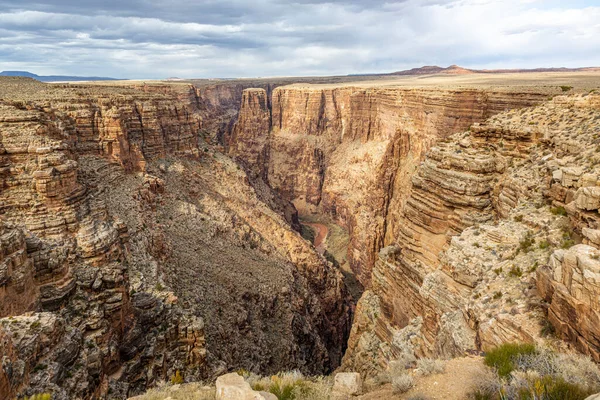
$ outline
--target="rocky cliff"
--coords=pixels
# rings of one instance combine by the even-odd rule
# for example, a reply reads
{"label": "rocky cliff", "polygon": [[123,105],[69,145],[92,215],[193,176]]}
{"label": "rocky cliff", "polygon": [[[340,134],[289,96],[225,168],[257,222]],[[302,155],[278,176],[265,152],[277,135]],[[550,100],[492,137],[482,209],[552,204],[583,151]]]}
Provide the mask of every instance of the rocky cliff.
{"label": "rocky cliff", "polygon": [[[373,273],[372,285],[359,302],[344,366],[371,374],[385,367],[389,361],[409,352],[421,356],[454,357],[466,352],[486,350],[505,342],[540,342],[554,325],[559,336],[579,350],[598,359],[598,308],[595,297],[599,264],[595,232],[599,226],[595,191],[598,185],[600,159],[597,152],[600,114],[595,95],[574,97],[559,97],[538,107],[502,113],[483,124],[474,124],[468,132],[454,135],[434,146],[411,180],[410,195],[399,212],[399,232],[394,242],[380,251]],[[583,239],[586,244],[576,244]]]}
{"label": "rocky cliff", "polygon": [[330,215],[349,230],[351,237],[350,265],[364,285],[368,286],[377,251],[392,241],[400,229],[399,216],[395,211],[404,203],[411,175],[427,150],[437,141],[504,110],[536,104],[547,98],[545,90],[510,91],[506,90],[407,88],[365,88],[349,86],[340,87],[293,85],[273,89],[271,131],[266,130],[269,113],[256,105],[265,104],[265,92],[258,90],[246,91],[236,128],[229,144],[230,153],[243,159],[262,175],[268,177],[269,184],[281,195],[294,203],[301,213],[318,212]]}
{"label": "rocky cliff", "polygon": [[206,109],[199,109],[197,88],[190,86],[143,85],[131,88],[104,86],[50,86],[23,79],[5,79],[0,104],[0,234],[0,346],[3,357],[0,373],[0,395],[9,397],[50,390],[56,398],[120,398],[137,393],[179,371],[187,379],[202,379],[232,368],[244,368],[267,372],[296,368],[321,374],[340,364],[350,324],[347,297],[339,273],[290,227],[294,224],[294,209],[283,202],[258,177],[250,176],[203,139],[202,130],[206,123]]}
{"label": "rocky cliff", "polygon": [[[598,308],[594,301],[597,270],[595,248],[598,242],[597,201],[598,97],[591,95],[556,98],[550,102],[544,88],[524,90],[481,90],[332,87],[294,85],[273,90],[270,131],[265,130],[269,116],[264,106],[265,91],[246,91],[230,150],[268,180],[271,186],[304,213],[323,213],[333,217],[350,231],[349,257],[354,271],[368,289],[359,302],[343,367],[373,375],[404,353],[426,356],[452,357],[489,348],[510,341],[544,341],[540,331],[548,332],[553,325],[560,335],[583,352],[598,358]],[[582,240],[586,244],[567,249]]]}

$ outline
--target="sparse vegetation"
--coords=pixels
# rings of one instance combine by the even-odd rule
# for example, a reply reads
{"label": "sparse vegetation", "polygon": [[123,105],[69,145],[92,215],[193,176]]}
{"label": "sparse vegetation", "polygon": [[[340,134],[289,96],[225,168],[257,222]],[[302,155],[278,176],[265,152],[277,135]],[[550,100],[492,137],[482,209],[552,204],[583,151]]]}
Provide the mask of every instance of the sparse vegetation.
{"label": "sparse vegetation", "polygon": [[420,373],[425,376],[436,374],[440,374],[444,372],[446,365],[444,361],[442,360],[427,358],[424,358],[417,360],[417,368]]}
{"label": "sparse vegetation", "polygon": [[500,299],[502,297],[502,293],[500,291],[496,291],[493,296],[493,299],[496,300]]}
{"label": "sparse vegetation", "polygon": [[566,210],[564,207],[560,206],[556,207],[552,207],[550,210],[553,215],[567,216],[568,215]]}
{"label": "sparse vegetation", "polygon": [[485,365],[486,365],[495,369],[500,377],[508,377],[515,367],[514,363],[518,357],[527,354],[533,354],[536,350],[534,344],[515,344],[509,343],[498,347],[488,352],[485,356]]}
{"label": "sparse vegetation", "polygon": [[520,267],[515,265],[512,265],[510,270],[509,271],[508,275],[512,277],[520,277],[524,274],[523,273]]}
{"label": "sparse vegetation", "polygon": [[282,373],[269,377],[261,377],[257,375],[249,373],[243,375],[248,383],[250,384],[253,390],[270,392],[276,396],[280,400],[324,400],[329,399],[332,387],[332,382],[327,378],[322,377],[308,378],[296,370],[291,372]]}
{"label": "sparse vegetation", "polygon": [[530,344],[505,344],[487,353],[484,363],[493,369],[483,372],[476,380],[475,389],[471,397],[477,399],[502,400],[506,399],[527,400],[583,400],[600,389],[600,370],[596,364],[587,357],[580,355],[556,353],[549,350],[539,349]]}
{"label": "sparse vegetation", "polygon": [[546,240],[542,240],[539,244],[539,248],[542,249],[547,249],[550,245],[548,241]]}
{"label": "sparse vegetation", "polygon": [[573,89],[573,86],[561,85],[560,87],[563,92],[567,92]]}
{"label": "sparse vegetation", "polygon": [[402,374],[404,375],[400,375],[392,377],[392,386],[394,394],[399,394],[404,393],[411,389],[414,385],[414,380],[411,375],[406,374]]}
{"label": "sparse vegetation", "polygon": [[25,397],[21,399],[23,400],[51,400],[52,398],[52,394],[48,393],[43,393],[39,394],[35,394],[29,397]]}
{"label": "sparse vegetation", "polygon": [[175,374],[173,374],[170,378],[170,380],[171,384],[175,385],[176,384],[180,384],[184,382],[183,376],[181,374],[179,370],[176,370]]}
{"label": "sparse vegetation", "polygon": [[527,253],[532,250],[531,249],[532,245],[534,244],[534,240],[530,232],[529,231],[521,241],[520,240],[519,247],[519,251],[523,251],[523,252]]}

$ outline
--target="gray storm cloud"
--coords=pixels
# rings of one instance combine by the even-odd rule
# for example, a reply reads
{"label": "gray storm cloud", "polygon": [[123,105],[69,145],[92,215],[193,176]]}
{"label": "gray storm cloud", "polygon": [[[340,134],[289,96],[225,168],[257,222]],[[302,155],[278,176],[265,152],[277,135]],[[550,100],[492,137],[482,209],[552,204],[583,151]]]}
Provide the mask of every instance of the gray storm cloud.
{"label": "gray storm cloud", "polygon": [[248,1],[113,1],[85,2],[68,0],[48,2],[0,1],[0,69],[26,69],[39,74],[103,75],[127,78],[280,76],[285,75],[323,75],[386,72],[428,64],[450,65],[454,63],[474,68],[600,65],[600,7],[583,3],[525,0],[436,0],[374,1],[344,0],[325,2],[309,0],[283,1],[264,0]]}

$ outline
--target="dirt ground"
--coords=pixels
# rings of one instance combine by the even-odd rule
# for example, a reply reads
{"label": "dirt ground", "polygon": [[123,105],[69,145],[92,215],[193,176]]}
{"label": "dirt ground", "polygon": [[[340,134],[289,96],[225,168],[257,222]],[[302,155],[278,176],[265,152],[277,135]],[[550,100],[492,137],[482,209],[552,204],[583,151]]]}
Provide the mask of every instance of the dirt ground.
{"label": "dirt ground", "polygon": [[394,395],[391,384],[387,384],[376,390],[359,397],[360,400],[384,400],[420,398],[431,400],[460,400],[467,399],[469,394],[473,389],[473,384],[479,372],[484,370],[483,357],[464,357],[447,361],[445,373],[415,378],[415,386],[408,393]]}

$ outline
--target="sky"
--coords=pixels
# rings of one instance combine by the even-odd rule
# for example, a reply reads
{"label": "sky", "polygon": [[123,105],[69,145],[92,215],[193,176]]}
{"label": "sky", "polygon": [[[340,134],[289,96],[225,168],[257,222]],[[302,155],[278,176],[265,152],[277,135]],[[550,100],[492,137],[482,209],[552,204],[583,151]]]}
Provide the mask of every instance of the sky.
{"label": "sky", "polygon": [[110,0],[102,1],[70,0],[48,1],[0,0],[0,70],[25,70],[42,75],[54,74],[142,79],[177,77],[188,78],[213,78],[336,75],[391,72],[426,65],[446,66],[454,64],[470,68],[515,68],[600,66],[600,0],[334,0],[326,2],[313,0]]}

